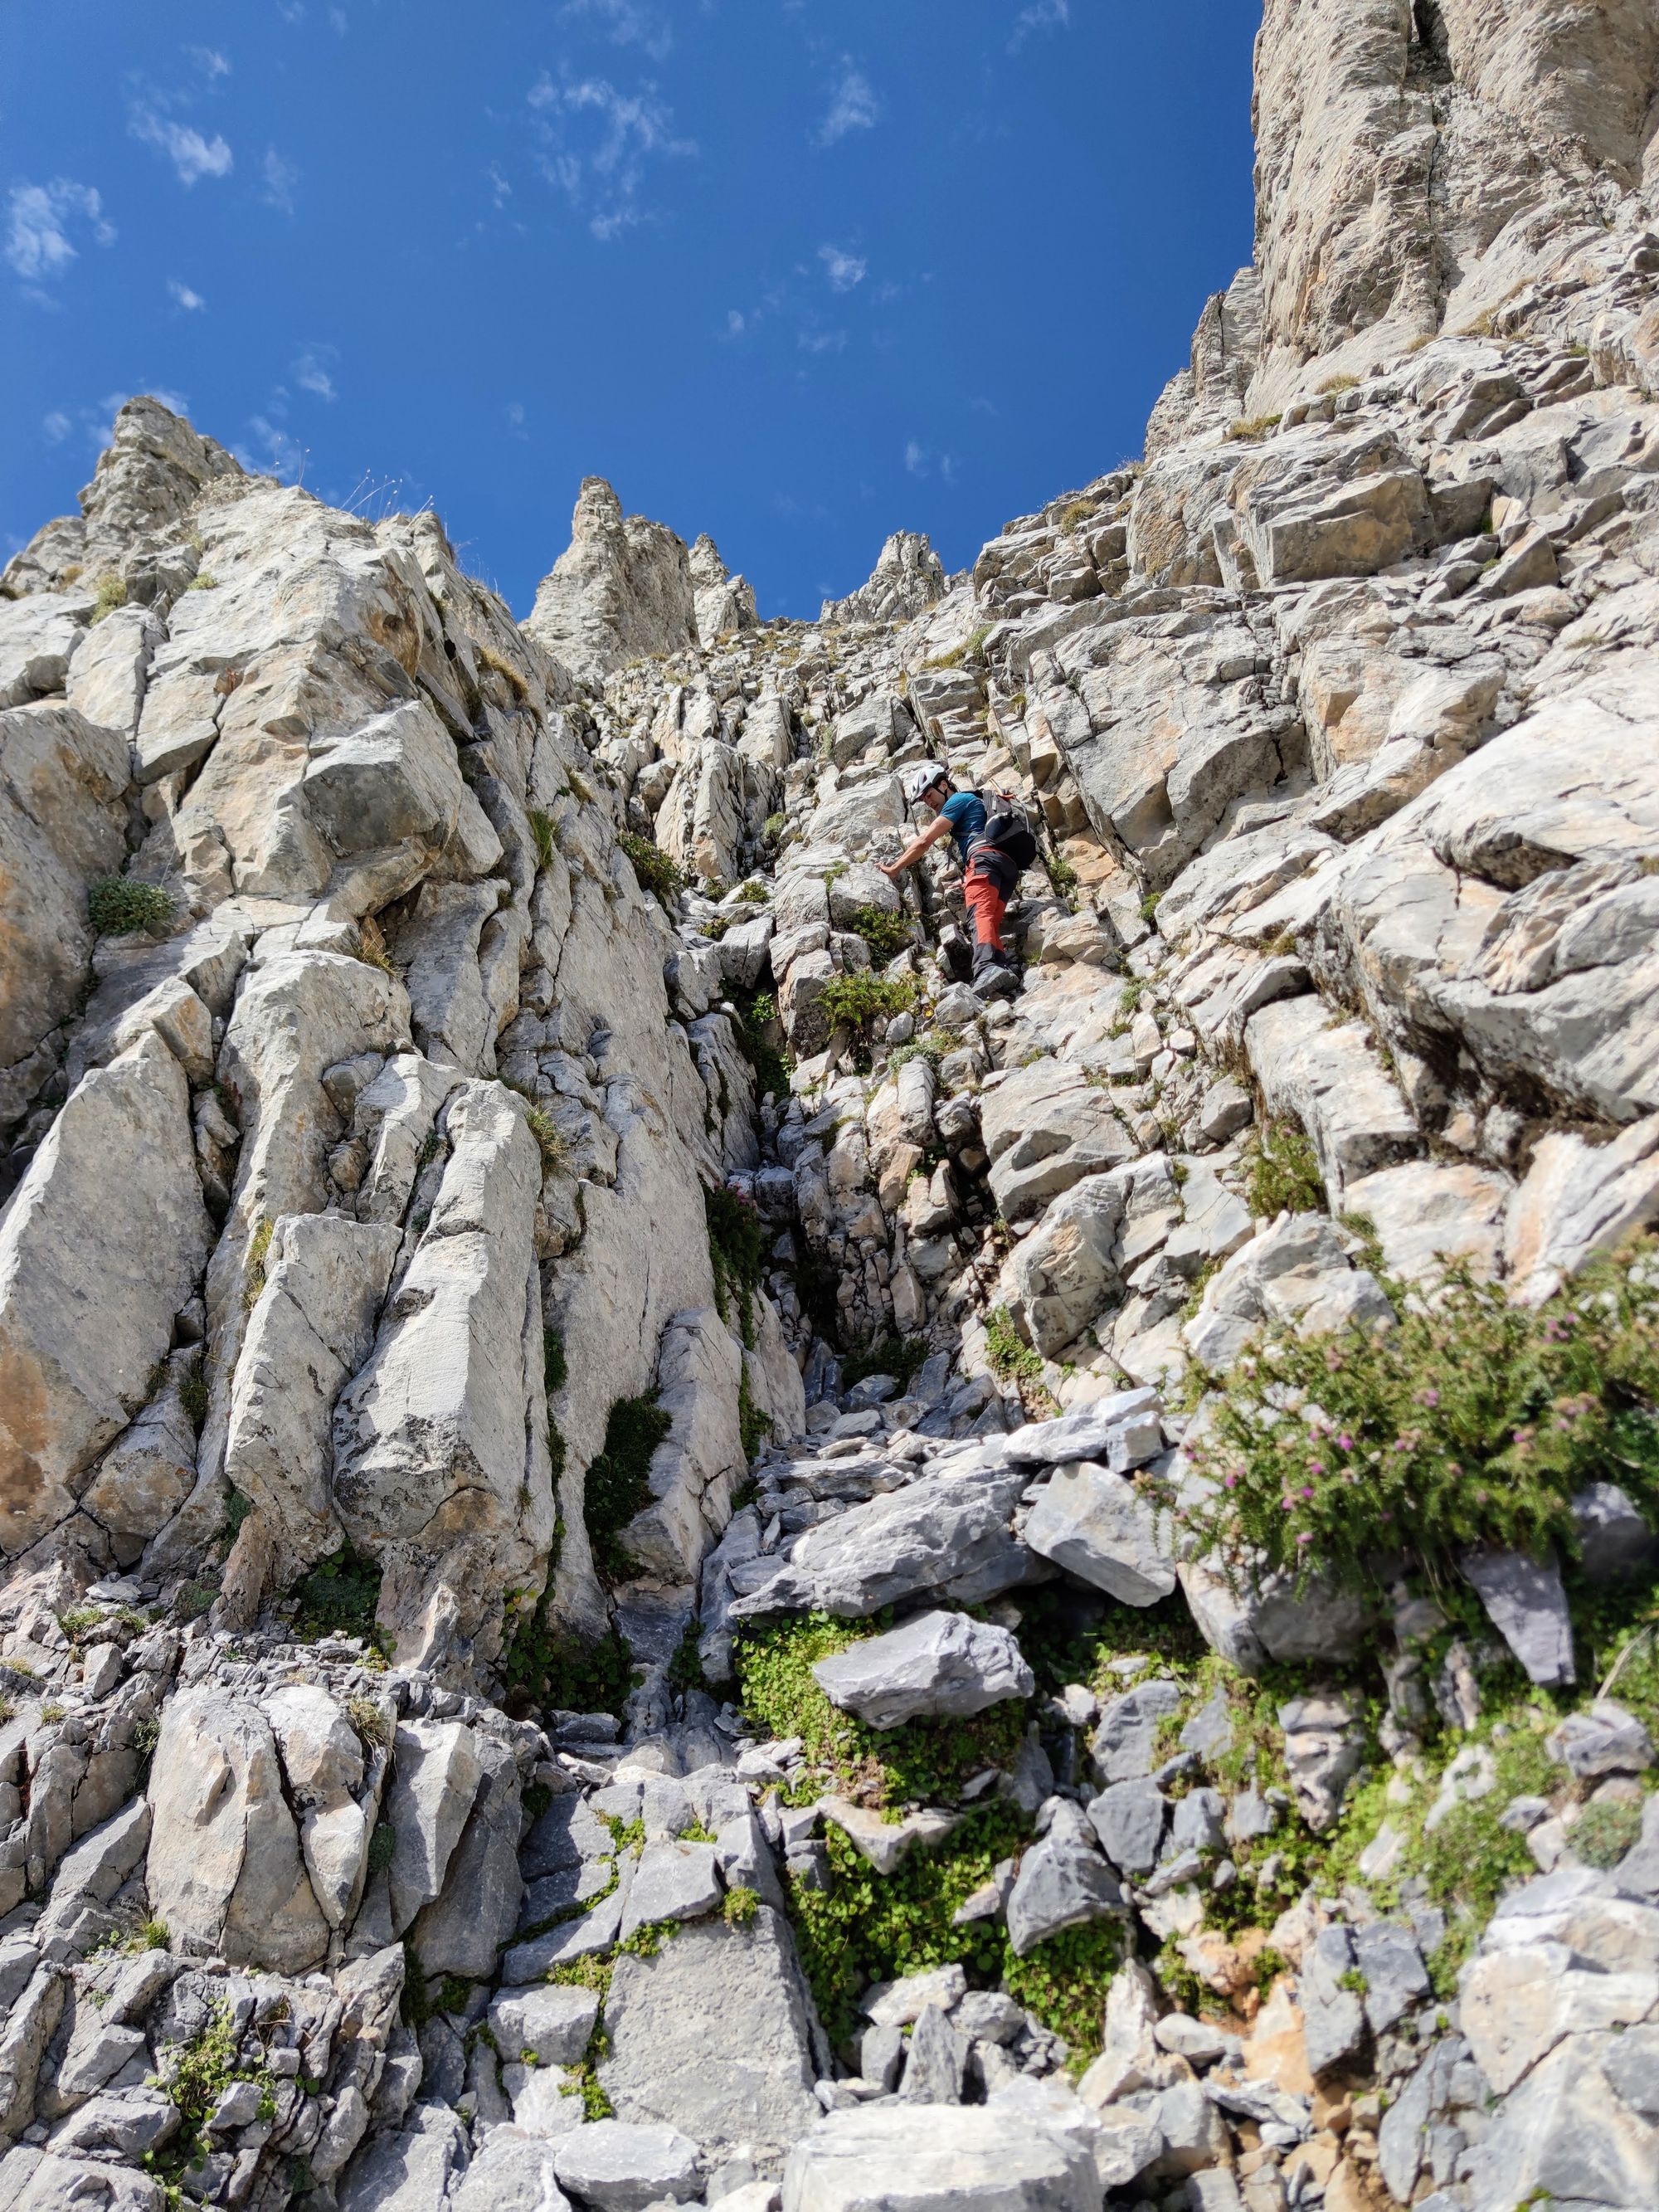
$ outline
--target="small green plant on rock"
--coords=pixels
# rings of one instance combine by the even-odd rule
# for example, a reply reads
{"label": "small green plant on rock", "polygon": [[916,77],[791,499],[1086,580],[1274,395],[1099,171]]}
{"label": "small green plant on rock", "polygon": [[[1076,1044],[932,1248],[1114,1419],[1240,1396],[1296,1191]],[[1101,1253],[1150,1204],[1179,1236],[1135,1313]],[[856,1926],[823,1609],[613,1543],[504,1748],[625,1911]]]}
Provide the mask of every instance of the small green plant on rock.
{"label": "small green plant on rock", "polygon": [[746,1926],[756,1917],[761,1901],[758,1893],[750,1887],[739,1884],[730,1888],[726,1894],[722,1908],[723,1917],[729,1926]]}
{"label": "small green plant on rock", "polygon": [[141,932],[154,933],[166,927],[175,915],[175,900],[166,889],[120,875],[98,879],[90,885],[88,895],[88,920],[97,935],[123,935]]}
{"label": "small green plant on rock", "polygon": [[902,916],[870,904],[858,908],[851,917],[851,928],[866,941],[874,958],[884,963],[893,960],[912,943],[911,931]]}
{"label": "small green plant on rock", "polygon": [[656,896],[665,907],[671,907],[685,885],[685,875],[671,856],[644,837],[623,830],[619,836],[617,842],[631,864],[642,888]]}
{"label": "small green plant on rock", "polygon": [[738,1299],[740,1330],[746,1346],[754,1341],[752,1303],[763,1275],[767,1240],[765,1226],[757,1207],[741,1194],[724,1186],[705,1187],[704,1194],[709,1253],[714,1273],[716,1305],[723,1321],[729,1319],[733,1296]]}
{"label": "small green plant on rock", "polygon": [[110,572],[99,576],[94,587],[94,611],[90,621],[94,626],[127,602],[128,592],[125,578],[118,573]]}
{"label": "small green plant on rock", "polygon": [[1253,1217],[1272,1219],[1282,1212],[1298,1212],[1322,1210],[1324,1200],[1324,1187],[1312,1146],[1302,1132],[1288,1123],[1267,1124],[1250,1139],[1245,1198]]}
{"label": "small green plant on rock", "polygon": [[877,1023],[889,1020],[915,1006],[915,987],[908,981],[891,981],[866,971],[838,976],[824,987],[819,1003],[833,1030],[846,1030],[853,1039],[855,1060],[867,1064],[871,1036]]}
{"label": "small green plant on rock", "polygon": [[602,1578],[611,1583],[627,1579],[636,1569],[620,1538],[626,1525],[653,1502],[648,1474],[652,1457],[672,1428],[672,1417],[660,1407],[655,1388],[642,1395],[617,1400],[610,1408],[603,1450],[589,1465],[585,1480],[584,1513],[596,1567]]}
{"label": "small green plant on rock", "polygon": [[293,1632],[302,1640],[313,1641],[326,1636],[347,1636],[377,1644],[380,1636],[375,1620],[383,1573],[376,1561],[357,1553],[349,1539],[298,1581],[289,1594],[298,1607],[293,1620]]}

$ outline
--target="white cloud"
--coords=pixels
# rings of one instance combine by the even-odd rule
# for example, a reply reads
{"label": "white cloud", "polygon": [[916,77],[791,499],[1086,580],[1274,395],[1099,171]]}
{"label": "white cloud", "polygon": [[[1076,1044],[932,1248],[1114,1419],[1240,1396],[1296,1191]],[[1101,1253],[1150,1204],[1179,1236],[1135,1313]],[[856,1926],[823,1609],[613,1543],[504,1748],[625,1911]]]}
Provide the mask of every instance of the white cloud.
{"label": "white cloud", "polygon": [[925,448],[914,438],[907,441],[904,455],[904,465],[908,473],[919,477],[925,476],[928,470],[928,457]]}
{"label": "white cloud", "polygon": [[588,228],[595,238],[607,242],[647,217],[640,202],[646,163],[651,158],[687,158],[699,153],[696,142],[675,135],[672,111],[657,98],[653,87],[646,84],[636,94],[624,94],[605,78],[589,78],[556,82],[544,73],[527,95],[543,149],[538,162],[544,176],[588,216]]}
{"label": "white cloud", "polygon": [[830,104],[817,136],[819,145],[832,146],[853,131],[872,129],[882,114],[881,102],[868,79],[848,56],[844,56],[830,91]]}
{"label": "white cloud", "polygon": [[71,417],[60,410],[53,410],[44,416],[41,426],[42,432],[50,445],[60,444],[70,434],[73,427]]}
{"label": "white cloud", "polygon": [[527,439],[526,407],[522,402],[515,400],[508,403],[504,410],[505,419],[513,435],[520,440]]}
{"label": "white cloud", "polygon": [[1039,31],[1055,27],[1065,28],[1070,24],[1069,0],[1030,0],[1030,3],[1023,8],[1017,17],[1009,44],[1009,52],[1017,52],[1031,35]]}
{"label": "white cloud", "polygon": [[512,185],[496,163],[491,161],[487,173],[491,185],[495,205],[498,208],[502,207],[514,193]]}
{"label": "white cloud", "polygon": [[223,137],[216,134],[210,140],[192,126],[182,124],[162,112],[163,102],[160,96],[148,95],[135,99],[129,106],[129,130],[131,136],[153,148],[172,161],[180,182],[189,188],[205,175],[221,179],[231,173],[234,163],[232,149]]}
{"label": "white cloud", "polygon": [[267,147],[261,166],[263,185],[261,196],[268,204],[285,214],[293,214],[295,207],[295,188],[299,182],[300,172],[297,167],[285,160],[274,147]]}
{"label": "white cloud", "polygon": [[732,309],[727,312],[726,325],[728,335],[734,337],[742,336],[747,326],[747,319],[741,311]]}
{"label": "white cloud", "polygon": [[337,398],[337,392],[330,373],[330,364],[338,357],[333,347],[318,345],[306,348],[293,364],[292,373],[299,386],[331,403]]}
{"label": "white cloud", "polygon": [[847,343],[847,332],[843,330],[820,331],[804,330],[798,334],[798,343],[800,349],[811,354],[822,354],[843,350]]}
{"label": "white cloud", "polygon": [[193,45],[185,50],[210,82],[232,73],[232,64],[222,53],[216,50]]}
{"label": "white cloud", "polygon": [[619,46],[639,45],[653,59],[663,59],[673,45],[672,30],[665,10],[647,0],[566,0],[560,11],[562,19],[596,18],[611,40]]}
{"label": "white cloud", "polygon": [[842,293],[850,291],[863,281],[867,272],[867,259],[826,242],[818,248],[818,258],[824,264],[827,277],[832,289]]}
{"label": "white cloud", "polygon": [[349,29],[349,18],[345,10],[338,6],[329,9],[329,21],[331,27],[338,36],[345,36]]}
{"label": "white cloud", "polygon": [[204,297],[188,285],[176,279],[170,279],[167,285],[168,294],[179,307],[187,312],[204,311],[207,304]]}
{"label": "white cloud", "polygon": [[77,221],[89,225],[95,242],[105,246],[113,242],[116,233],[103,218],[100,195],[92,187],[60,176],[42,185],[22,184],[12,186],[7,199],[5,258],[18,275],[32,283],[59,276],[77,254],[68,232]]}

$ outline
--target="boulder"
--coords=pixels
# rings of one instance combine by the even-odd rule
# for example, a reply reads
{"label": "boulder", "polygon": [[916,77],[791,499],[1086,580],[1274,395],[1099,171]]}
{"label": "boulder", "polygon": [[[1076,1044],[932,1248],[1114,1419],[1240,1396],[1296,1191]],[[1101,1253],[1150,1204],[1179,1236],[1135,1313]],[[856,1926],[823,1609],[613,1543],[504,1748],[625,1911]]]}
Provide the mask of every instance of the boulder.
{"label": "boulder", "polygon": [[615,1962],[605,2010],[611,2051],[599,2063],[599,2083],[623,2122],[682,2130],[702,2145],[750,2143],[784,2147],[796,2140],[819,2112],[812,2086],[824,2069],[819,2062],[821,2033],[784,1919],[763,1905],[745,1925],[703,1919],[685,1926],[648,1959],[623,1954]]}
{"label": "boulder", "polygon": [[987,1469],[976,1474],[934,1475],[850,1509],[810,1529],[798,1540],[787,1565],[731,1609],[734,1618],[760,1617],[786,1610],[822,1610],[843,1618],[864,1616],[904,1598],[926,1594],[972,1604],[1029,1578],[1031,1556],[1010,1534],[1009,1521],[1024,1478],[1019,1474]]}
{"label": "boulder", "polygon": [[1015,1954],[1021,1957],[1063,1929],[1103,1917],[1125,1909],[1122,1890],[1100,1852],[1097,1837],[1081,1810],[1068,1801],[1060,1801],[1046,1834],[1024,1853],[1005,1911],[1010,1942]]}
{"label": "boulder", "polygon": [[1099,1461],[1114,1474],[1121,1474],[1156,1456],[1164,1449],[1158,1391],[1146,1388],[1110,1394],[1053,1419],[1027,1424],[1011,1437],[1005,1450],[1009,1465],[1026,1467],[1055,1466],[1079,1461]]}
{"label": "boulder", "polygon": [[684,2202],[696,2195],[700,2185],[697,2145],[672,2126],[643,2124],[608,2118],[589,2124],[561,2140],[554,2154],[553,2168],[561,2184],[599,2212],[643,2212],[644,2207],[664,2202]]}
{"label": "boulder", "polygon": [[167,1924],[174,1946],[280,1973],[301,1974],[320,1962],[328,1948],[329,1925],[307,1877],[298,1832],[285,1796],[276,1742],[269,1721],[258,1705],[210,1686],[183,1688],[167,1704],[148,1790],[153,1826],[147,1880],[152,1911]]}
{"label": "boulder", "polygon": [[1559,1566],[1552,1553],[1537,1561],[1517,1553],[1470,1549],[1461,1555],[1459,1565],[1475,1589],[1488,1616],[1533,1681],[1547,1687],[1571,1684],[1576,1680],[1571,1621]]}
{"label": "boulder", "polygon": [[902,2104],[844,2110],[826,2115],[791,2149],[782,2181],[782,2212],[1099,2212],[1103,2185],[1088,2150],[1021,2114],[1006,2114],[995,2106],[958,2107]]}
{"label": "boulder", "polygon": [[868,1639],[815,1663],[812,1674],[832,1703],[878,1729],[890,1729],[921,1717],[969,1717],[1006,1698],[1030,1697],[1036,1681],[1011,1632],[961,1613],[934,1611],[919,1616],[884,1635]]}
{"label": "boulder", "polygon": [[1130,1605],[1148,1606],[1171,1594],[1176,1584],[1176,1561],[1155,1507],[1143,1492],[1105,1467],[1086,1460],[1060,1467],[1039,1492],[1024,1531],[1030,1549],[1088,1583]]}

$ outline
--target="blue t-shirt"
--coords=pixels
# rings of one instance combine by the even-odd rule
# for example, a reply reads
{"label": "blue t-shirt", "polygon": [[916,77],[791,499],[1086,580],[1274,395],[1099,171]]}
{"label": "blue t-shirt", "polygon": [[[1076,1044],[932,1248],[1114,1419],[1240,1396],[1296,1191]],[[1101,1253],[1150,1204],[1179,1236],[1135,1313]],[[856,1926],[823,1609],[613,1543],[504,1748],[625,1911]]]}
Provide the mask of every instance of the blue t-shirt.
{"label": "blue t-shirt", "polygon": [[987,810],[976,792],[958,790],[939,809],[941,817],[950,823],[959,858],[965,863],[972,846],[983,833],[987,821]]}

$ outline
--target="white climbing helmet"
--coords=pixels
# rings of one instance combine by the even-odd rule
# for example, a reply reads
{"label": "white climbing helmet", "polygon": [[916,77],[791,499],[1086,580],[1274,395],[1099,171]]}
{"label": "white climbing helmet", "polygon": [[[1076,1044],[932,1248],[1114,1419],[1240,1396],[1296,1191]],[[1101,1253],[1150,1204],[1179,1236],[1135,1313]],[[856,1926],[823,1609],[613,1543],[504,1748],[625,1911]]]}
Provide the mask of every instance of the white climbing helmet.
{"label": "white climbing helmet", "polygon": [[937,761],[925,761],[906,773],[903,787],[907,808],[913,808],[925,793],[940,783],[949,783],[948,769]]}

